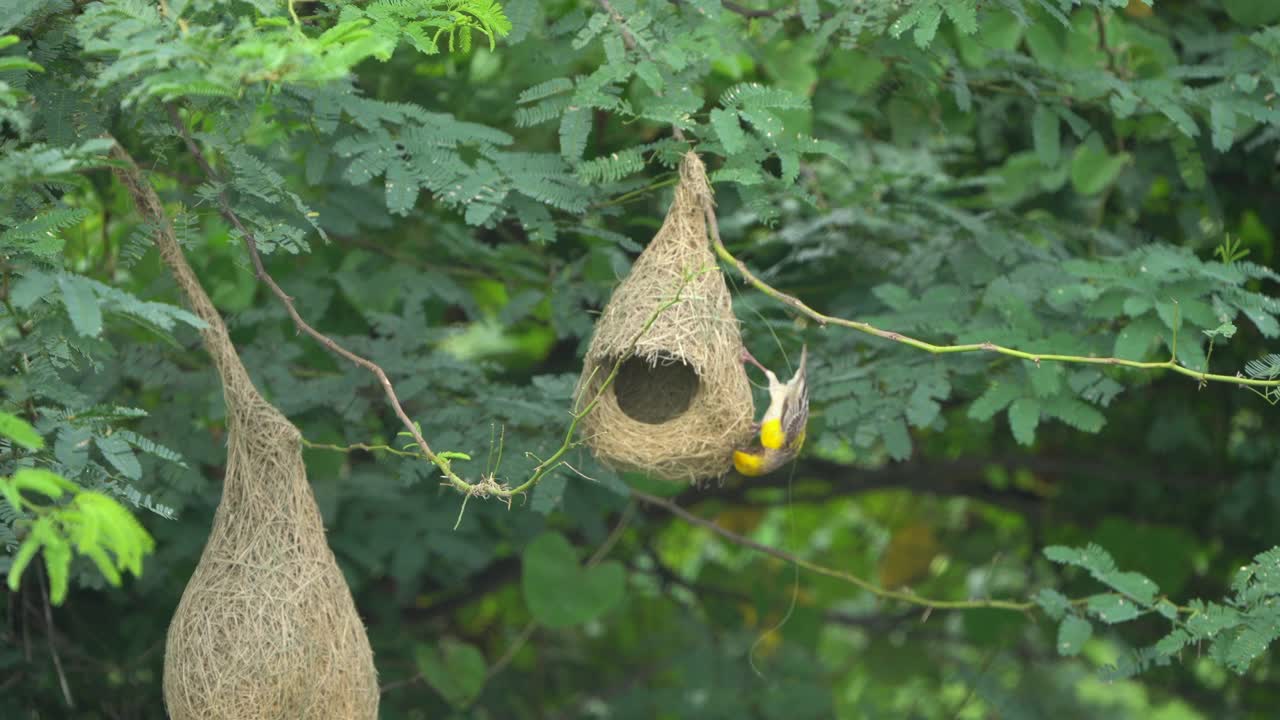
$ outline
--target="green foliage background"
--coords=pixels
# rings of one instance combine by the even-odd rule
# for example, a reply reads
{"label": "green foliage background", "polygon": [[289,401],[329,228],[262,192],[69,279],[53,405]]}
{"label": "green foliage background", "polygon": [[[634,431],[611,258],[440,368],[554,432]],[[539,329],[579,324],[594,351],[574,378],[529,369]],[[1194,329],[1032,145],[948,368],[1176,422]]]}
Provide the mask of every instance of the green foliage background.
{"label": "green foliage background", "polygon": [[[160,718],[163,632],[207,536],[226,454],[222,393],[143,220],[106,166],[111,134],[150,172],[196,271],[224,315],[255,382],[316,444],[404,444],[374,378],[296,333],[283,308],[255,279],[239,235],[217,211],[222,193],[260,244],[270,270],[312,325],[383,366],[434,449],[470,453],[453,470],[517,482],[558,445],[593,314],[662,220],[679,155],[694,144],[711,170],[728,248],[771,284],[822,311],[941,344],[993,342],[1034,353],[1113,357],[1267,380],[1280,377],[1277,277],[1280,14],[1272,0],[993,0],[718,2],[714,0],[378,0],[363,2],[10,0],[0,7],[0,436],[0,570],[10,572],[41,513],[55,513],[78,555],[44,530],[42,560],[14,571],[0,629],[0,717]],[[1063,718],[1269,718],[1280,696],[1271,644],[1279,633],[1280,442],[1273,431],[1277,390],[1198,381],[1172,371],[1022,360],[988,353],[938,354],[798,318],[730,273],[750,349],[776,369],[808,342],[814,413],[804,456],[776,477],[664,492],[735,532],[916,597],[888,599],[770,558],[627,497],[648,482],[600,468],[583,449],[514,504],[460,498],[426,461],[383,453],[307,450],[308,474],[375,649],[386,718]],[[115,546],[86,530],[83,497],[100,509],[108,539],[128,525],[105,498],[128,505],[156,542],[137,579],[109,575],[150,547],[144,535]],[[1005,599],[1027,608],[932,609],[921,599]],[[218,175],[209,178],[184,146],[170,113],[191,132]]]}

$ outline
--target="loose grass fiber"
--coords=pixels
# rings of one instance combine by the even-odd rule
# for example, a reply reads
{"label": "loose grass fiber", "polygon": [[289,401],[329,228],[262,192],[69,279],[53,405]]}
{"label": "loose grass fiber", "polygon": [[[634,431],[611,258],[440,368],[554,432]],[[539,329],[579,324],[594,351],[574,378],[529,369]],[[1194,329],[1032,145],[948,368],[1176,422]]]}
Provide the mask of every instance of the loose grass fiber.
{"label": "loose grass fiber", "polygon": [[163,680],[165,703],[172,720],[375,720],[380,697],[371,648],[343,576],[326,541],[321,517],[305,473],[298,429],[258,393],[239,358],[222,321],[183,256],[157,197],[126,153],[117,147],[113,156],[123,164],[117,171],[141,210],[158,228],[155,243],[196,314],[208,325],[201,333],[222,382],[228,417],[228,453],[222,498],[202,557],[186,587],[167,633]]}
{"label": "loose grass fiber", "polygon": [[[595,397],[618,361],[623,361],[613,383],[602,394],[597,405],[581,422],[584,439],[601,461],[619,469],[640,471],[661,479],[695,481],[722,476],[731,466],[732,451],[747,444],[754,411],[750,385],[741,360],[742,341],[726,283],[709,248],[705,211],[714,203],[703,163],[692,151],[682,161],[674,200],[658,233],[635,262],[628,276],[619,284],[597,322],[577,388],[577,407],[583,407]],[[660,308],[678,294],[680,301],[658,313]]]}

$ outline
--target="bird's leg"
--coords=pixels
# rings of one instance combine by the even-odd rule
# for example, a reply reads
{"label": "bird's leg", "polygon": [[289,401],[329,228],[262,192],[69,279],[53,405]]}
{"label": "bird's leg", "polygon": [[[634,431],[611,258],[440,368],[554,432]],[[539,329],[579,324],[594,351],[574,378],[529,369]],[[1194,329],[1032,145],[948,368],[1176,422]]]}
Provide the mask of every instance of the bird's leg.
{"label": "bird's leg", "polygon": [[763,372],[769,372],[745,347],[742,350],[740,361],[747,364],[751,364]]}

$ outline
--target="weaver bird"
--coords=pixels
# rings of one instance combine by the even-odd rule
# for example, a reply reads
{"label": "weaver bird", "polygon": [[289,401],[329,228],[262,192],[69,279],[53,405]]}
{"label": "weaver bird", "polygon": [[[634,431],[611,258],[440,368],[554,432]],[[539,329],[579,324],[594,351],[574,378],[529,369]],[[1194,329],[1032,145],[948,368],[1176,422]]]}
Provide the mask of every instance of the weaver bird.
{"label": "weaver bird", "polygon": [[758,426],[758,443],[746,449],[734,451],[733,462],[738,472],[745,476],[755,477],[770,473],[788,462],[799,452],[804,441],[809,408],[806,372],[807,346],[802,349],[798,368],[791,380],[785,383],[781,382],[774,373],[761,365],[745,348],[741,359],[759,368],[768,377],[770,404]]}

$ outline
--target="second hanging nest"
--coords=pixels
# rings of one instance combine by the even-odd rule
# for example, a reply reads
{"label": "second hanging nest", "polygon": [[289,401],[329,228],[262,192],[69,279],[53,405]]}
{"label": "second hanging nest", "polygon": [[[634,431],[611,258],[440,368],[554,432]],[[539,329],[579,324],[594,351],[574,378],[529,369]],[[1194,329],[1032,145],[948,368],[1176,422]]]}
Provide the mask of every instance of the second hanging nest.
{"label": "second hanging nest", "polygon": [[[640,471],[661,479],[694,481],[723,476],[731,466],[732,451],[748,443],[754,411],[751,388],[741,360],[743,346],[729,291],[709,247],[706,214],[714,203],[703,163],[692,151],[681,162],[674,200],[658,233],[635,262],[628,276],[619,284],[597,322],[576,393],[578,407],[585,407],[597,394],[619,360],[619,373],[581,424],[586,441],[603,462],[619,469]],[[659,310],[678,295],[679,301]]]}
{"label": "second hanging nest", "polygon": [[146,217],[156,225],[156,245],[191,307],[207,326],[200,331],[222,383],[227,412],[227,460],[222,494],[202,556],[185,588],[166,635],[163,680],[164,706],[173,720],[377,720],[380,695],[370,643],[343,574],[327,542],[322,519],[306,475],[299,430],[257,391],[236,351],[223,320],[186,261],[157,195],[123,148],[113,149],[117,173]]}

